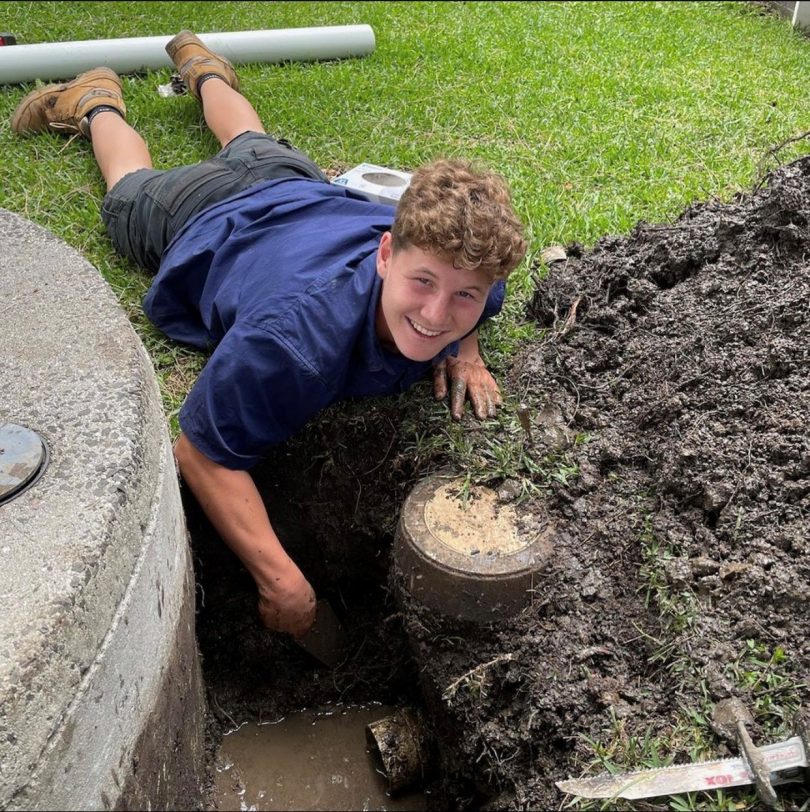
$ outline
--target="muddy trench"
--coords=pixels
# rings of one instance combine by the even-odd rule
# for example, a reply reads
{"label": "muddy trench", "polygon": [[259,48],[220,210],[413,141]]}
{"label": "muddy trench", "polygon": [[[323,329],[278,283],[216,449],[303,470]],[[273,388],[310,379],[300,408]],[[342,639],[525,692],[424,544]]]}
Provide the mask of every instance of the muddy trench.
{"label": "muddy trench", "polygon": [[[369,808],[425,808],[422,787],[409,787],[392,799],[386,795],[388,785],[381,760],[366,744],[365,726],[401,709],[421,706],[417,669],[408,649],[400,612],[387,583],[391,537],[372,534],[355,525],[346,506],[358,500],[349,480],[339,490],[310,446],[305,454],[289,445],[278,449],[278,456],[254,473],[268,504],[275,529],[322,599],[327,599],[341,622],[349,640],[335,667],[325,665],[284,635],[269,634],[260,624],[256,610],[255,585],[236,557],[227,550],[191,496],[183,493],[194,553],[198,590],[197,626],[207,692],[208,716],[209,808],[219,808],[217,751],[226,736],[238,731],[245,723],[262,726],[285,720],[280,735],[289,747],[306,747],[307,727],[317,723],[321,732],[357,760],[357,752],[369,751],[365,764],[346,769],[354,770],[353,780],[373,783],[371,800],[383,798],[383,804]],[[329,768],[303,764],[309,756],[303,750],[298,764],[291,765],[305,778],[326,782],[345,780],[329,774]],[[361,808],[349,806],[339,785],[313,808]],[[268,806],[263,808],[301,808],[316,792],[293,790],[287,806]],[[230,779],[244,788],[238,765]],[[325,724],[332,715],[343,719],[336,726]],[[260,765],[251,769],[253,778],[262,771]],[[330,475],[342,480],[340,467]],[[265,772],[272,774],[272,765],[265,765]],[[288,721],[298,730],[290,732]],[[365,779],[356,772],[369,772]]]}
{"label": "muddy trench", "polygon": [[[626,237],[604,237],[589,251],[575,244],[540,274],[527,314],[543,328],[542,338],[523,347],[502,382],[505,391],[525,405],[532,437],[514,419],[483,427],[468,416],[464,422],[484,461],[496,430],[522,446],[524,489],[494,473],[479,476],[537,526],[554,526],[554,552],[533,586],[530,603],[518,616],[477,626],[448,620],[413,602],[391,563],[391,546],[400,507],[411,488],[425,476],[454,462],[442,443],[417,445],[400,426],[418,424],[430,390],[427,382],[407,397],[335,407],[274,453],[256,473],[274,525],[320,596],[329,598],[349,632],[348,657],[335,669],[324,668],[286,638],[266,633],[259,625],[252,582],[185,494],[198,582],[198,632],[208,693],[210,751],[234,725],[326,705],[417,705],[425,710],[436,742],[424,801],[430,809],[555,809],[565,802],[554,781],[604,769],[594,754],[598,747],[624,770],[646,765],[651,757],[679,762],[737,754],[734,734],[715,713],[720,701],[737,697],[752,714],[751,735],[760,744],[789,735],[794,717],[810,704],[810,638],[808,632],[810,513],[810,157],[779,168],[759,188],[729,202],[692,205],[670,224],[640,224]],[[799,810],[809,797],[806,784],[778,788],[785,810]],[[665,798],[626,804],[626,808],[666,809]],[[731,792],[743,808],[759,808],[750,791]],[[565,472],[549,477],[546,463],[565,457]],[[435,421],[425,420],[426,430],[441,433]]]}

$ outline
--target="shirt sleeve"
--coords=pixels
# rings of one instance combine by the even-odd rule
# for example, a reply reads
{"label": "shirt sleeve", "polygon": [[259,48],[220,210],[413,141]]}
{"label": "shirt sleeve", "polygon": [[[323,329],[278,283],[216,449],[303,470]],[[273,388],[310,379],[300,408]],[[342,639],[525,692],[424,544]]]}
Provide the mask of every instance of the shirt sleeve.
{"label": "shirt sleeve", "polygon": [[505,297],[506,282],[502,279],[496,281],[490,288],[484,310],[477,326],[479,326],[486,320],[495,316],[501,311]]}
{"label": "shirt sleeve", "polygon": [[278,335],[254,325],[237,323],[229,331],[214,351],[182,407],[179,418],[181,428],[192,444],[209,459],[232,470],[245,470],[255,465],[273,444],[283,442],[302,427],[329,402],[329,388],[319,374]]}

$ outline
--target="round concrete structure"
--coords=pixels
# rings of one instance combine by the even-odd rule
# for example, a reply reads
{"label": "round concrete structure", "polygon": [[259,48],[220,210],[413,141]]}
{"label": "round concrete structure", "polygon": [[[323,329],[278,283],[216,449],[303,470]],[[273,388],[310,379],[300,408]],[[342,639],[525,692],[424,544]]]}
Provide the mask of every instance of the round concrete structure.
{"label": "round concrete structure", "polygon": [[493,490],[480,486],[471,487],[466,505],[458,497],[464,478],[427,477],[413,489],[403,505],[394,544],[394,557],[405,587],[413,598],[423,605],[454,619],[479,623],[491,622],[514,615],[529,604],[536,575],[545,566],[553,551],[553,530],[550,525],[528,532],[521,528],[516,510],[511,503],[501,503]]}
{"label": "round concrete structure", "polygon": [[203,740],[203,693],[194,627],[194,583],[176,472],[154,372],[141,343],[106,283],[91,265],[52,234],[0,208],[0,422],[21,425],[40,435],[50,451],[49,464],[35,483],[0,508],[0,809],[192,808],[202,806]]}

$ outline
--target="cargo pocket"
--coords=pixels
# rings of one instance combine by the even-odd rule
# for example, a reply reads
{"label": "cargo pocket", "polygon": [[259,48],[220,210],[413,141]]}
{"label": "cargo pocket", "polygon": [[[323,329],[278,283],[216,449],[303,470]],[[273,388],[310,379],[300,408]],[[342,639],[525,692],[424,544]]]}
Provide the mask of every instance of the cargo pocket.
{"label": "cargo pocket", "polygon": [[237,190],[233,172],[228,166],[216,164],[213,159],[196,165],[169,170],[155,184],[147,184],[143,192],[171,219],[183,210],[185,218],[197,213],[209,205],[232,194],[231,187]]}
{"label": "cargo pocket", "polygon": [[276,142],[269,140],[265,143],[260,143],[250,147],[249,152],[250,157],[245,160],[245,164],[257,181],[294,176],[298,176],[327,181],[326,177],[312,160],[302,152],[293,147],[286,139],[280,139]]}

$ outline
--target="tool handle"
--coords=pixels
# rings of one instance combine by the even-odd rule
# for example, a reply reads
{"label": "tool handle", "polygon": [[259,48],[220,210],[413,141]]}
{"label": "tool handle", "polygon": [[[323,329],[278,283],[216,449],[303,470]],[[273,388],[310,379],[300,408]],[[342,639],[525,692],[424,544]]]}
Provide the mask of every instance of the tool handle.
{"label": "tool handle", "polygon": [[[810,709],[804,709],[800,708],[794,718],[794,733],[799,736],[801,740],[808,758],[810,760]],[[804,768],[805,781],[810,784],[810,765]]]}
{"label": "tool handle", "polygon": [[778,803],[778,799],[770,779],[770,771],[761,752],[754,744],[743,722],[737,721],[737,735],[741,753],[747,764],[754,778],[757,793],[761,801],[771,809],[775,809]]}

